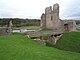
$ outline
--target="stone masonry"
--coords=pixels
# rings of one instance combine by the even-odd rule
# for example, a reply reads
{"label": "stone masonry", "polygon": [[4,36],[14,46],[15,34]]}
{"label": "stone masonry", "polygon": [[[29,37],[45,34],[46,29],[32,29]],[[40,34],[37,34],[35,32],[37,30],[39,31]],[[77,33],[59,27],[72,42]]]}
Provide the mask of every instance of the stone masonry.
{"label": "stone masonry", "polygon": [[46,8],[45,11],[46,12],[42,14],[41,19],[41,25],[42,29],[53,29],[55,31],[60,32],[64,31],[62,32],[67,31],[76,31],[76,23],[73,19],[72,21],[70,20],[61,20],[59,17],[59,3],[58,5],[57,3],[53,5],[53,9],[51,6]]}

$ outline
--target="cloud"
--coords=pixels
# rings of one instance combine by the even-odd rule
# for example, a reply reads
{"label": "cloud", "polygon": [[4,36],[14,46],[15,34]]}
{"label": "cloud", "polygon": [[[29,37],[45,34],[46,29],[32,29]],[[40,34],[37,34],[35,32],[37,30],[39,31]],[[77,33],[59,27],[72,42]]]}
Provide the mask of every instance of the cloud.
{"label": "cloud", "polygon": [[14,16],[14,11],[12,10],[0,9],[0,17],[3,18],[9,18]]}
{"label": "cloud", "polygon": [[28,18],[40,18],[42,13],[44,13],[46,7],[51,6],[55,3],[59,3],[60,7],[60,18],[62,19],[65,18],[63,19],[67,18],[71,18],[69,17],[74,18],[72,17],[79,18],[80,16],[80,11],[79,13],[80,7],[80,1],[78,0],[0,0],[0,17],[13,17]]}
{"label": "cloud", "polygon": [[[69,18],[72,19],[77,18],[75,19],[80,19],[80,4],[79,0],[71,0],[66,3],[65,1],[65,3],[61,5],[60,14],[61,19]],[[63,5],[63,6],[62,7],[62,5]]]}

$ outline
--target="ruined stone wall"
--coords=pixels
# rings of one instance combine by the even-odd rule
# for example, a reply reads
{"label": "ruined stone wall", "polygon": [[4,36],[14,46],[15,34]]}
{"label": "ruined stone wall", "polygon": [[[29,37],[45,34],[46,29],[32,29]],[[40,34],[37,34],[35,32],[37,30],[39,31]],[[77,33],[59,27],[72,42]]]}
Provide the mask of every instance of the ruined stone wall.
{"label": "ruined stone wall", "polygon": [[[59,15],[59,3],[58,5],[57,3],[53,5],[53,9],[51,6],[46,8],[45,10],[45,14],[42,14],[41,20],[41,24],[42,28],[52,29],[56,32],[62,32],[63,31],[64,33],[65,29],[67,31],[76,31],[76,22],[75,21],[71,21],[70,19],[70,21],[66,20],[67,21],[60,20]],[[67,27],[67,25],[68,25],[68,26]]]}
{"label": "ruined stone wall", "polygon": [[45,9],[46,21],[46,28],[51,29],[53,28],[53,24],[51,19],[52,15],[52,7],[50,7],[52,6],[48,7]]}
{"label": "ruined stone wall", "polygon": [[53,20],[59,20],[59,3],[58,5],[57,3],[53,5],[53,14],[52,12],[53,16]]}
{"label": "ruined stone wall", "polygon": [[58,5],[57,3],[53,5],[53,10],[51,6],[46,8],[45,10],[46,22],[46,28],[51,29],[53,29],[55,31],[59,30],[60,31],[59,27],[60,29],[61,27],[61,20],[59,18],[59,3]]}
{"label": "ruined stone wall", "polygon": [[53,20],[52,18],[53,27],[54,31],[63,31],[63,26],[62,22],[59,17],[59,3],[58,5],[57,3],[53,5],[53,9],[52,14]]}
{"label": "ruined stone wall", "polygon": [[64,26],[62,24],[62,22],[59,18],[59,3],[58,5],[57,3],[53,5],[53,9],[51,6],[46,8],[45,10],[45,14],[42,14],[41,19],[41,24],[42,28],[53,29],[55,31],[62,31],[64,29],[60,27]]}
{"label": "ruined stone wall", "polygon": [[[76,31],[76,22],[73,20],[63,20],[63,24],[66,25],[65,24],[69,25],[67,26],[68,30],[66,30],[70,32],[71,31]],[[64,27],[64,32],[65,30],[65,26]]]}
{"label": "ruined stone wall", "polygon": [[77,22],[73,21],[73,27],[72,31],[76,31],[76,23]]}
{"label": "ruined stone wall", "polygon": [[44,29],[46,28],[46,17],[44,13],[43,13],[41,17],[41,28]]}

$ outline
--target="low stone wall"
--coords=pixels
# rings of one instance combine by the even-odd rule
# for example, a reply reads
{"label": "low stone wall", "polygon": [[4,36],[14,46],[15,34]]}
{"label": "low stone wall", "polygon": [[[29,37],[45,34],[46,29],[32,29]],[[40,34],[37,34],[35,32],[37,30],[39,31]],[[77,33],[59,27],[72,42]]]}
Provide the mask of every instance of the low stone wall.
{"label": "low stone wall", "polygon": [[6,27],[0,27],[0,35],[7,35],[11,34],[11,29]]}

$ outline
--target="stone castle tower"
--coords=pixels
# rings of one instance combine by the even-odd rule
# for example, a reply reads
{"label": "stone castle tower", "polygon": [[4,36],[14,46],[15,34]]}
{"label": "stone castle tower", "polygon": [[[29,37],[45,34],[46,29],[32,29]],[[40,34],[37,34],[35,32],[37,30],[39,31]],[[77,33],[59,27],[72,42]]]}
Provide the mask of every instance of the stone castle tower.
{"label": "stone castle tower", "polygon": [[[60,32],[65,30],[66,29],[67,31],[73,29],[75,29],[71,31],[74,31],[76,29],[75,26],[77,24],[73,25],[74,23],[74,21],[66,21],[66,24],[65,21],[61,20],[59,17],[59,4],[57,4],[57,3],[53,5],[53,9],[51,6],[46,8],[45,11],[46,12],[42,14],[41,19],[41,25],[42,29],[46,29],[44,28],[49,29],[53,29],[55,31],[59,31],[57,32],[61,31]],[[65,28],[65,27],[66,27],[67,28]]]}
{"label": "stone castle tower", "polygon": [[41,25],[43,29],[47,28],[48,29],[52,29],[57,31],[58,29],[60,32],[61,28],[60,29],[61,25],[61,22],[59,18],[59,3],[58,5],[57,3],[53,5],[53,9],[51,6],[46,8],[45,10],[45,14],[43,13],[41,17],[41,20],[42,24]]}

